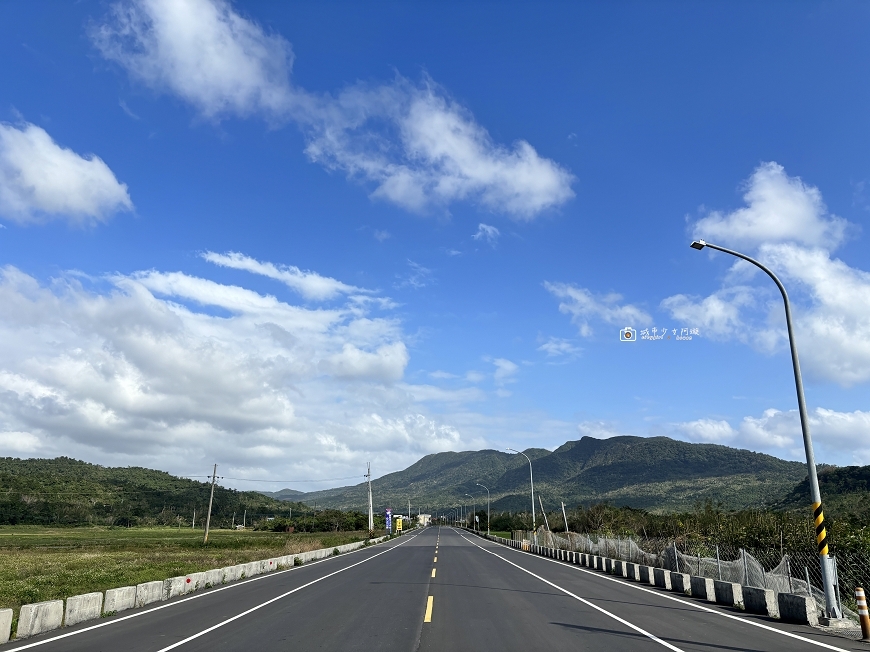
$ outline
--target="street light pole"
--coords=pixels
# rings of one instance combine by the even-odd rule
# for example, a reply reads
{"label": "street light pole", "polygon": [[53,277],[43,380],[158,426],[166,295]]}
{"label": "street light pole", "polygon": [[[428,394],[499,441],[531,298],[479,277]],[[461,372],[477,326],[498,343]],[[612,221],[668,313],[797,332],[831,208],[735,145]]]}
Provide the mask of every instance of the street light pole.
{"label": "street light pole", "polygon": [[533,532],[534,542],[537,543],[535,514],[534,491],[533,483],[532,464],[530,458],[524,453],[515,449],[509,448],[506,449],[522,455],[528,460],[530,469],[530,481],[531,495],[532,517]]}
{"label": "street light pole", "polygon": [[371,480],[370,461],[367,465],[367,472],[366,476],[368,484],[368,515],[369,537],[370,538],[374,537],[373,520],[373,506],[372,497]]}
{"label": "street light pole", "polygon": [[829,555],[823,510],[811,437],[797,350],[793,330],[789,299],[784,286],[775,274],[761,263],[746,255],[702,240],[691,242],[691,247],[698,250],[708,247],[741,258],[761,269],[774,281],[781,293],[784,303],[786,321],[804,445],[816,532],[817,548],[820,561],[827,616],[833,619],[839,619],[843,617],[837,598],[835,583],[835,572],[832,559]]}
{"label": "street light pole", "polygon": [[472,529],[475,530],[476,516],[476,501],[474,497],[470,494],[466,493],[465,495],[471,497],[472,497],[473,504],[472,517]]}
{"label": "street light pole", "polygon": [[490,493],[489,489],[480,483],[476,483],[477,486],[481,486],[482,488],[486,489],[487,493],[487,535],[491,534],[490,533]]}

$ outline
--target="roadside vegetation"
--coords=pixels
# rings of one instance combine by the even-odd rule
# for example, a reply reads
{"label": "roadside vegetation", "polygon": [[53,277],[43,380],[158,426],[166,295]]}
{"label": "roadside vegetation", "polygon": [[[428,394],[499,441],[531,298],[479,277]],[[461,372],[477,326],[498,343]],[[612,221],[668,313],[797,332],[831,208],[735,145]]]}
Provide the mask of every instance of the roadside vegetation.
{"label": "roadside vegetation", "polygon": [[203,531],[186,528],[121,528],[117,527],[49,528],[34,526],[4,526],[0,531],[0,608],[17,608],[21,605],[155,580],[278,556],[337,546],[366,539],[367,532],[357,531],[311,533],[211,530],[208,545],[202,545]]}
{"label": "roadside vegetation", "polygon": [[[568,524],[571,531],[580,533],[676,541],[679,546],[694,547],[701,544],[753,549],[772,548],[788,551],[815,550],[815,531],[809,511],[743,510],[729,511],[708,501],[689,512],[669,513],[654,513],[627,507],[615,507],[604,503],[567,510]],[[842,512],[826,519],[829,541],[834,552],[859,552],[870,553],[870,523],[863,519]],[[529,513],[502,512],[491,516],[491,530],[531,530],[531,517]],[[564,531],[564,519],[561,511],[547,512],[547,518],[553,531]],[[542,525],[545,521],[538,513],[537,524]]]}

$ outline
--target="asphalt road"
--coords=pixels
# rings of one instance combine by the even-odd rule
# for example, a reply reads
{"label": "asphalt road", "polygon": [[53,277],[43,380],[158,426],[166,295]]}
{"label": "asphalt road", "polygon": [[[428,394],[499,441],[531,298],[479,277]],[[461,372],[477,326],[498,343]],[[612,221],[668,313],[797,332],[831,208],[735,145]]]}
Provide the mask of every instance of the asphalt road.
{"label": "asphalt road", "polygon": [[160,652],[179,651],[394,650],[408,651],[517,650],[614,650],[751,651],[870,650],[870,646],[830,636],[808,627],[793,626],[723,608],[498,545],[461,531],[434,527],[371,548],[183,597],[4,646],[3,650]]}

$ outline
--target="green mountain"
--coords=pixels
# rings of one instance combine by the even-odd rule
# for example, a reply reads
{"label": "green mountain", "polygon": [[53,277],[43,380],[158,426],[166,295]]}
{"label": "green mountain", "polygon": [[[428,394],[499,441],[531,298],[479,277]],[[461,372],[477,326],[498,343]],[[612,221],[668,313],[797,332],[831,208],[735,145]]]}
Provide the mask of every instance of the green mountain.
{"label": "green mountain", "polygon": [[[863,525],[870,523],[870,466],[850,466],[835,468],[827,468],[819,470],[818,477],[825,515],[836,516]],[[807,510],[810,500],[808,479],[805,478],[796,486],[775,506],[780,509],[791,510]]]}
{"label": "green mountain", "polygon": [[[196,526],[202,527],[209,502],[210,484],[173,476],[164,472],[138,467],[114,468],[91,464],[64,457],[53,459],[21,459],[0,457],[0,524],[80,525],[85,524],[116,525],[156,524],[190,526],[196,512]],[[226,527],[265,516],[280,516],[289,514],[292,508],[298,515],[309,510],[304,505],[278,500],[256,492],[240,492],[215,486],[211,525]]]}
{"label": "green mountain", "polygon": [[295,501],[300,499],[300,497],[304,496],[304,492],[288,488],[284,488],[276,492],[272,492],[262,491],[258,493],[280,500],[289,501]]}
{"label": "green mountain", "polygon": [[[683,510],[708,499],[734,509],[769,506],[779,501],[806,477],[805,465],[770,456],[713,444],[693,444],[662,437],[649,438],[625,436],[601,440],[590,437],[568,442],[554,451],[531,449],[524,452],[532,458],[536,497],[540,496],[547,511],[556,509],[562,500],[569,505],[588,505],[602,501],[655,511]],[[428,455],[403,471],[389,474],[372,482],[373,501],[378,509],[388,505],[400,510],[411,497],[412,506],[432,511],[470,503],[466,493],[473,494],[478,505],[486,501],[486,492],[475,483],[489,486],[493,510],[529,510],[529,467],[525,457],[489,450],[472,452],[451,452]],[[298,496],[300,500],[330,507],[365,509],[367,497],[366,484],[308,493]]]}

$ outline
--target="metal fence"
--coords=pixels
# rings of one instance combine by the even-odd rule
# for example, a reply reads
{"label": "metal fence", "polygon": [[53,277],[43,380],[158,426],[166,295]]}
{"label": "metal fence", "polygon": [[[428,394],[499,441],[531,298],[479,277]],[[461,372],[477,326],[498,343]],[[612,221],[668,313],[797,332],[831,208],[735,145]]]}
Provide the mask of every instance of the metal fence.
{"label": "metal fence", "polygon": [[[681,545],[671,540],[654,538],[611,537],[578,533],[553,533],[542,527],[536,532],[514,531],[514,540],[531,539],[536,535],[537,545],[602,556],[683,573],[738,583],[747,586],[767,588],[777,593],[792,593],[800,595],[811,595],[815,600],[820,612],[824,611],[825,603],[818,555],[813,551],[787,551],[772,548],[752,549],[713,544]],[[855,623],[855,629],[859,632],[854,596],[856,587],[870,587],[870,555],[847,552],[835,556],[838,596],[845,615]]]}

